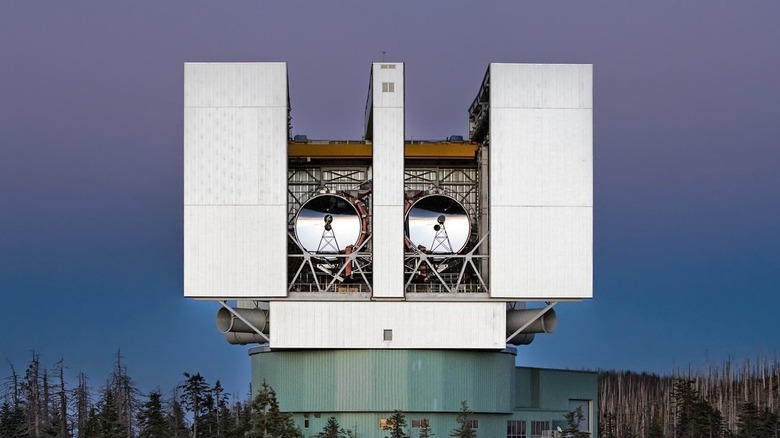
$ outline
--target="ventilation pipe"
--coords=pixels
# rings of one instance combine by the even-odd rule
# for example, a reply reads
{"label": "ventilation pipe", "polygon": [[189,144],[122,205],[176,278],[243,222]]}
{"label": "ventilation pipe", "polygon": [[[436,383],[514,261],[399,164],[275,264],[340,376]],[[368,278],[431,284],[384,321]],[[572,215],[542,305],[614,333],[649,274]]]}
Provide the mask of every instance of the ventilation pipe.
{"label": "ventilation pipe", "polygon": [[521,345],[527,345],[533,342],[535,338],[535,334],[531,333],[519,333],[508,342],[506,343],[509,344],[518,346]]}
{"label": "ventilation pipe", "polygon": [[219,309],[216,316],[216,324],[219,331],[225,334],[226,339],[229,343],[243,345],[251,343],[267,343],[267,340],[258,334],[246,323],[234,315],[234,312],[239,315],[255,327],[262,331],[264,335],[269,335],[269,324],[268,311],[261,309],[233,308],[232,311],[224,307]]}
{"label": "ventilation pipe", "polygon": [[540,309],[527,309],[509,310],[506,315],[507,327],[507,333],[510,334],[525,326],[523,330],[507,342],[508,344],[519,345],[525,345],[530,343],[533,339],[533,333],[552,333],[557,326],[557,317],[554,310],[551,308],[542,315],[538,316]]}
{"label": "ventilation pipe", "polygon": [[255,333],[244,333],[228,332],[223,334],[227,342],[233,345],[261,344],[269,342],[263,338]]}

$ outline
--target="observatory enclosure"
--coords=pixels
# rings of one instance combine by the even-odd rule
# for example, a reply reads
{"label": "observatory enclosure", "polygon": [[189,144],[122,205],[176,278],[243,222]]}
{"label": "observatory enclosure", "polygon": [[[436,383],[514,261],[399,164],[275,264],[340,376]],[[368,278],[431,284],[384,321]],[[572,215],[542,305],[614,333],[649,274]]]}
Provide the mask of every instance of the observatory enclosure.
{"label": "observatory enclosure", "polygon": [[[558,302],[592,298],[593,139],[592,66],[555,64],[490,64],[472,102],[463,102],[468,115],[468,136],[453,135],[437,141],[405,140],[405,64],[386,62],[371,64],[362,138],[315,140],[292,130],[286,63],[187,63],[184,68],[184,296],[218,301],[217,327],[232,344],[268,344],[251,350],[254,382],[311,382],[305,386],[290,384],[286,395],[301,411],[362,413],[359,421],[369,425],[386,405],[371,402],[389,386],[398,385],[396,409],[443,414],[455,412],[464,396],[474,397],[476,411],[512,422],[527,421],[516,410],[514,387],[537,375],[514,370],[515,346],[531,343],[536,334],[553,332],[558,321],[553,308]],[[313,385],[322,378],[335,382],[333,390],[354,395],[329,405]],[[455,384],[430,379],[445,363]],[[580,394],[568,394],[572,400],[593,400],[589,377]],[[557,412],[567,403],[563,393],[545,409]],[[415,398],[415,384],[430,397]],[[390,373],[377,380],[364,373]],[[486,437],[507,428],[494,425]],[[482,370],[500,378],[489,383]],[[361,387],[350,380],[362,376]]]}

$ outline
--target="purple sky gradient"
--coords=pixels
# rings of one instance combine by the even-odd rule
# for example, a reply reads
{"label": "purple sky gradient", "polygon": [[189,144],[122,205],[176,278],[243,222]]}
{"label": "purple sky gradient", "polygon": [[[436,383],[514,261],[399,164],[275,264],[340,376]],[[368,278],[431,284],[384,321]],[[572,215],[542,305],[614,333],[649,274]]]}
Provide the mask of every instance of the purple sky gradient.
{"label": "purple sky gradient", "polygon": [[769,1],[488,1],[302,2],[241,1],[73,2],[11,1],[0,4],[0,297],[0,377],[10,374],[6,359],[22,370],[34,349],[48,366],[63,358],[71,376],[82,370],[100,387],[119,347],[142,390],[173,388],[183,371],[202,372],[211,382],[219,377],[230,391],[245,392],[250,378],[246,347],[228,346],[213,325],[217,304],[182,299],[182,165],[183,63],[187,61],[288,61],[294,132],[314,138],[360,138],[370,62],[382,59],[406,62],[407,137],[436,140],[452,134],[467,135],[466,113],[489,62],[594,63],[595,225],[595,300],[558,306],[559,331],[519,350],[518,363],[544,367],[626,369],[665,372],[727,358],[776,353],[780,348],[780,84],[780,3]]}

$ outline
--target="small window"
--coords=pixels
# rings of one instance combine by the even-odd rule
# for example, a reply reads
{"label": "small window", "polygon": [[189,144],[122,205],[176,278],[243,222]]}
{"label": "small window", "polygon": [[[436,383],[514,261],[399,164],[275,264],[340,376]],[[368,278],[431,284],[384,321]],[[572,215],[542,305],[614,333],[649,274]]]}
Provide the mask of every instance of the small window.
{"label": "small window", "polygon": [[305,419],[304,422],[304,428],[307,429],[310,427],[310,422],[309,424],[310,420],[309,419]]}
{"label": "small window", "polygon": [[395,425],[393,421],[391,419],[383,418],[379,420],[379,425],[380,429],[386,430],[389,429],[395,429]]}
{"label": "small window", "polygon": [[569,399],[569,411],[574,412],[579,408],[583,416],[582,420],[579,424],[579,430],[583,432],[589,432],[591,428],[591,421],[590,417],[591,407],[591,401],[582,399]]}
{"label": "small window", "polygon": [[381,64],[380,67],[382,69],[394,69],[396,68],[395,64]]}
{"label": "small window", "polygon": [[411,426],[413,429],[417,429],[428,428],[430,427],[428,418],[423,418],[421,419],[412,419]]}
{"label": "small window", "polygon": [[541,437],[544,430],[545,432],[550,430],[550,421],[531,421],[531,437]]}
{"label": "small window", "polygon": [[526,431],[526,422],[522,420],[508,420],[507,423],[507,438],[527,438]]}
{"label": "small window", "polygon": [[382,92],[394,92],[394,82],[383,82],[382,85]]}
{"label": "small window", "polygon": [[393,337],[392,329],[384,329],[383,332],[383,340],[386,341],[392,341]]}
{"label": "small window", "polygon": [[478,420],[472,419],[474,420],[468,420],[468,423],[472,429],[478,429],[479,427],[479,420]]}

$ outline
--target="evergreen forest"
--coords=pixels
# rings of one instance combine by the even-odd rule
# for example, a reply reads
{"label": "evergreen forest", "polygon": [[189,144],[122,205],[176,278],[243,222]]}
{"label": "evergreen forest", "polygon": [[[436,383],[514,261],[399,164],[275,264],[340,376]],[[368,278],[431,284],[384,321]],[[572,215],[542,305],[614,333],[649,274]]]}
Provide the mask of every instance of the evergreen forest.
{"label": "evergreen forest", "polygon": [[[35,352],[24,370],[11,366],[11,374],[0,379],[0,438],[163,438],[301,437],[301,432],[278,404],[274,389],[264,383],[254,398],[227,393],[218,380],[210,382],[199,373],[183,372],[181,383],[164,391],[158,388],[146,393],[139,391],[118,352],[108,378],[100,385],[91,385],[86,375],[80,372],[72,382],[65,378],[63,360],[49,368],[42,366],[39,356]],[[736,363],[730,360],[698,371],[690,370],[661,375],[628,371],[599,371],[599,419],[598,438],[780,438],[780,360],[760,358]],[[471,430],[463,430],[471,413],[464,401],[457,428],[451,431],[450,436],[472,436]],[[352,431],[341,429],[334,417],[319,436],[353,437]],[[571,436],[585,436],[575,433],[583,413],[571,412],[566,418],[572,428],[563,432]],[[390,436],[403,436],[404,414],[396,411]],[[434,435],[425,425],[425,436]]]}

